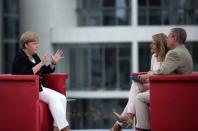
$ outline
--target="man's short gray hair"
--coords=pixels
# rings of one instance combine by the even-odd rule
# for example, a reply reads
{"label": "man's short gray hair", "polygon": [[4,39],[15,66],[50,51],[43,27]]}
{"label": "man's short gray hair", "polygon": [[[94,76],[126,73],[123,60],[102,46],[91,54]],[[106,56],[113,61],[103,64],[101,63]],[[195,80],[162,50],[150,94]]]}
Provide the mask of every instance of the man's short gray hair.
{"label": "man's short gray hair", "polygon": [[181,28],[172,28],[171,30],[171,34],[175,37],[176,37],[178,41],[182,44],[184,44],[186,40],[187,36],[185,29]]}

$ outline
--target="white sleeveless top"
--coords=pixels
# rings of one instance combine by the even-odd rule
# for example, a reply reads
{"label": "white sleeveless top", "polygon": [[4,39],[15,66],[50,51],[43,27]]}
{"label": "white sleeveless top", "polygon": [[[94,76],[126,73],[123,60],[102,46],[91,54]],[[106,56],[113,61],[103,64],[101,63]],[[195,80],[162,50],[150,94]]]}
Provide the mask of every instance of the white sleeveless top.
{"label": "white sleeveless top", "polygon": [[151,61],[151,66],[150,70],[153,71],[155,71],[159,69],[161,65],[160,62],[157,61],[157,57],[154,56],[156,56],[155,52],[152,56]]}

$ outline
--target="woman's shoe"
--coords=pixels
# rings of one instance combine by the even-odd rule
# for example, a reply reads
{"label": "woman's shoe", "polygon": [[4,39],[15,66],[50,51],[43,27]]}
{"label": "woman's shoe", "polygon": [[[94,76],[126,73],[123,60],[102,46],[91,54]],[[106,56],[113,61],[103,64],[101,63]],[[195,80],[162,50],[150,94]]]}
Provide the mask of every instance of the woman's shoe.
{"label": "woman's shoe", "polygon": [[114,116],[116,120],[122,123],[126,123],[128,125],[126,126],[128,129],[129,126],[133,126],[133,115],[131,113],[127,113],[127,114],[122,116],[115,112],[113,112]]}
{"label": "woman's shoe", "polygon": [[122,126],[117,123],[115,123],[111,129],[110,131],[121,131],[122,128],[120,127]]}
{"label": "woman's shoe", "polygon": [[67,126],[60,131],[69,131],[69,126]]}
{"label": "woman's shoe", "polygon": [[58,127],[54,127],[53,130],[54,131],[59,131]]}

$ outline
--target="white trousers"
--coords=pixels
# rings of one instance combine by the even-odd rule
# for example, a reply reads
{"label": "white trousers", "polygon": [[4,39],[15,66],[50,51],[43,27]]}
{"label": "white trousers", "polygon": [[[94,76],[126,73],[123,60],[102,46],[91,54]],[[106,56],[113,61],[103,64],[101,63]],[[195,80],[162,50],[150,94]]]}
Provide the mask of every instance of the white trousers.
{"label": "white trousers", "polygon": [[[148,88],[142,84],[138,82],[133,81],[131,85],[131,87],[129,93],[127,105],[125,107],[121,115],[123,116],[127,114],[127,113],[131,113],[133,114],[137,113],[135,111],[135,102],[136,96],[138,93],[146,91]],[[117,121],[118,124],[122,125],[123,124]]]}
{"label": "white trousers", "polygon": [[136,97],[136,103],[135,101],[136,107],[136,117],[137,123],[136,127],[138,128],[145,129],[150,129],[150,115],[149,110],[148,103],[150,103],[150,91],[148,90],[142,93],[139,93]]}
{"label": "white trousers", "polygon": [[48,88],[44,87],[43,88],[43,92],[42,90],[39,94],[39,99],[45,103],[48,104],[49,108],[50,111],[53,117],[54,121],[53,125],[55,126],[53,127],[58,127],[59,129],[60,130],[69,125],[66,119],[66,110],[67,100],[65,96],[60,93]]}

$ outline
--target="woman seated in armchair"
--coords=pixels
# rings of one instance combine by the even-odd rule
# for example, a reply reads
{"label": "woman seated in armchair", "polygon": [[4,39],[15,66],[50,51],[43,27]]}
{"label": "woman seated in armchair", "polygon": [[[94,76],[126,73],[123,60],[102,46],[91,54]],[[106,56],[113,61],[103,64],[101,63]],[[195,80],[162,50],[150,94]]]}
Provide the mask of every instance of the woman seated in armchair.
{"label": "woman seated in armchair", "polygon": [[38,55],[37,55],[39,48],[39,37],[36,33],[32,32],[25,32],[21,35],[20,42],[20,49],[18,53],[16,55],[13,62],[12,70],[12,74],[21,74],[34,75],[38,75],[39,77],[40,85],[39,92],[39,99],[45,103],[48,104],[49,108],[54,120],[54,125],[53,123],[54,128],[53,131],[58,131],[60,130],[65,131],[69,131],[69,125],[66,119],[66,108],[67,100],[65,96],[51,89],[45,87],[44,76],[44,74],[46,74],[54,72],[56,64],[60,61],[59,60],[63,58],[63,53],[61,50],[57,50],[55,54],[51,56],[51,62],[47,67],[46,64],[50,56],[48,53],[44,53],[46,54],[40,59]]}
{"label": "woman seated in armchair", "polygon": [[[121,131],[121,129],[124,122],[125,124],[126,122],[127,126],[132,125],[134,116],[135,116],[135,98],[138,93],[148,90],[148,75],[146,74],[145,74],[138,76],[141,78],[139,78],[142,82],[133,81],[130,89],[129,94],[127,105],[126,105],[124,110],[120,116],[117,112],[113,112],[113,114],[116,120],[117,120],[111,129],[111,131]],[[164,61],[165,56],[168,50],[166,41],[167,37],[165,34],[161,33],[160,33],[152,36],[152,43],[150,44],[150,48],[152,55],[153,53],[151,60],[151,65],[150,70],[158,70],[161,64],[163,60]]]}

